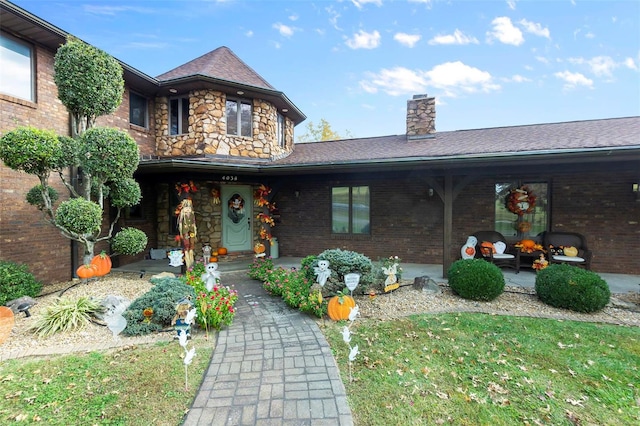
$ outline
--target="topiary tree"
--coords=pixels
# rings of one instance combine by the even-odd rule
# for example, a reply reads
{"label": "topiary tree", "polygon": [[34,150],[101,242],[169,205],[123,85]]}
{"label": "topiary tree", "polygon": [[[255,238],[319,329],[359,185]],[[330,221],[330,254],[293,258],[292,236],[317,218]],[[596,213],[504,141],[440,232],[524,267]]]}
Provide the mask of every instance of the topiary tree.
{"label": "topiary tree", "polygon": [[[123,209],[138,204],[141,199],[141,190],[133,175],[139,165],[139,149],[137,143],[125,132],[116,128],[93,127],[97,116],[114,112],[122,100],[124,85],[121,67],[117,61],[105,53],[74,38],[70,38],[57,52],[54,65],[55,81],[58,86],[59,97],[71,114],[73,123],[72,130],[73,138],[61,137],[50,131],[27,127],[20,127],[0,137],[0,158],[10,168],[36,176],[41,182],[28,192],[27,201],[43,212],[47,220],[59,229],[63,236],[83,244],[84,249],[84,263],[89,263],[94,254],[96,243],[113,238],[113,231]],[[70,199],[53,208],[59,194],[48,185],[51,173],[57,173],[69,192]],[[102,235],[101,226],[107,199],[111,206],[116,208],[116,214],[106,233]],[[133,255],[143,251],[146,245],[146,235],[143,239],[137,233],[136,244],[127,244],[126,254]],[[70,182],[66,176],[69,169],[73,178]],[[122,239],[129,240],[130,236],[125,235]]]}
{"label": "topiary tree", "polygon": [[482,259],[462,259],[453,263],[448,270],[448,279],[449,285],[454,292],[462,298],[481,301],[489,301],[494,299],[504,292],[505,282],[502,271],[495,265]]}
{"label": "topiary tree", "polygon": [[538,272],[536,276],[535,287],[538,298],[544,303],[554,307],[563,308],[579,312],[591,313],[603,309],[609,302],[611,293],[607,283],[596,273],[574,266],[563,264],[553,264]]}

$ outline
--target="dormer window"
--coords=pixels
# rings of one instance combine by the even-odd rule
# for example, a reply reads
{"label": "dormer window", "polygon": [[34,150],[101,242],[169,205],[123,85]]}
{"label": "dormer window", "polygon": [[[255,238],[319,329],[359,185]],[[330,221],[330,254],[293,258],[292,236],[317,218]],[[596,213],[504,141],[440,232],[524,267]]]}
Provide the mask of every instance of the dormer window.
{"label": "dormer window", "polygon": [[170,99],[169,118],[170,116],[170,134],[173,135],[188,133],[189,105],[189,97],[182,97],[180,98],[176,98]]}
{"label": "dormer window", "polygon": [[252,107],[251,102],[247,100],[231,99],[227,99],[226,104],[227,135],[231,135],[251,137],[252,135]]}

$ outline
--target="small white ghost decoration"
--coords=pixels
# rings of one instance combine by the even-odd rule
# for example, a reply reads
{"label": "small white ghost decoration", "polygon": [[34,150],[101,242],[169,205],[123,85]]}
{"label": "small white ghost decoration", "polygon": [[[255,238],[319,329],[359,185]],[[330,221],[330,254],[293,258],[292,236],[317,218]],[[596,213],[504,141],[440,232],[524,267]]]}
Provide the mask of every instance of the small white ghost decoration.
{"label": "small white ghost decoration", "polygon": [[332,272],[329,268],[330,262],[326,260],[318,260],[318,266],[314,267],[314,271],[317,277],[318,284],[322,287],[326,284],[327,279],[328,279]]}
{"label": "small white ghost decoration", "polygon": [[184,265],[183,264],[183,255],[182,250],[172,250],[174,251],[170,251],[168,256],[170,261],[170,266],[176,267]]}
{"label": "small white ghost decoration", "polygon": [[211,292],[214,286],[220,282],[220,272],[216,270],[218,269],[218,264],[214,262],[210,262],[205,266],[206,272],[200,276],[205,285],[207,291]]}

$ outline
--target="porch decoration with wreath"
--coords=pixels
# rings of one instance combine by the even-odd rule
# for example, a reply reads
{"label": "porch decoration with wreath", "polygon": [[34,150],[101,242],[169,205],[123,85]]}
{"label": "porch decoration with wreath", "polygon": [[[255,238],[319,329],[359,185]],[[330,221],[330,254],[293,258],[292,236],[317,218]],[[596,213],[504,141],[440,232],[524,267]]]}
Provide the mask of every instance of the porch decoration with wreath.
{"label": "porch decoration with wreath", "polygon": [[537,197],[529,187],[525,185],[520,187],[511,189],[505,200],[506,207],[511,212],[520,216],[522,216],[533,211],[535,207]]}
{"label": "porch decoration with wreath", "polygon": [[[273,237],[269,231],[269,230],[275,226],[275,222],[272,216],[272,212],[276,209],[275,204],[267,200],[267,196],[271,193],[271,188],[263,184],[261,184],[254,192],[254,202],[255,206],[263,208],[263,211],[258,213],[255,218],[261,221],[261,227],[259,233],[259,239],[266,240],[272,245],[273,243]],[[267,224],[269,228],[267,231]]]}
{"label": "porch decoration with wreath", "polygon": [[187,268],[190,268],[194,262],[194,251],[197,240],[197,230],[194,210],[192,200],[190,194],[198,190],[192,180],[187,183],[178,183],[175,187],[179,197],[182,199],[175,212],[177,218],[178,230],[179,234],[175,239],[182,244],[184,253],[184,261]]}

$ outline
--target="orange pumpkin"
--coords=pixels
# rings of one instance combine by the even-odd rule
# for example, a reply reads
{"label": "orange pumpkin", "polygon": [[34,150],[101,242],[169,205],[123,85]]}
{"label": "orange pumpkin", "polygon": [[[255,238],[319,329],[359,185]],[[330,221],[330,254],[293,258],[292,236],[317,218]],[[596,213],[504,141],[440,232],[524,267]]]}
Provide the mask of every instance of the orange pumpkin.
{"label": "orange pumpkin", "polygon": [[256,243],[254,246],[254,252],[257,254],[264,253],[266,249],[265,245],[262,243]]}
{"label": "orange pumpkin", "polygon": [[347,295],[338,295],[331,298],[328,304],[328,314],[331,319],[336,321],[348,319],[351,311],[351,308],[355,307],[355,300],[351,296]]}
{"label": "orange pumpkin", "polygon": [[536,244],[534,240],[528,239],[524,239],[520,241],[520,245],[521,245],[523,249],[527,249],[534,250]]}
{"label": "orange pumpkin", "polygon": [[496,252],[495,248],[493,243],[484,241],[486,242],[484,242],[481,243],[481,250],[484,255],[488,255],[491,253],[495,254]]}
{"label": "orange pumpkin", "polygon": [[96,271],[95,276],[103,276],[107,274],[111,271],[112,266],[112,262],[109,256],[104,250],[101,253],[93,257],[90,263],[96,266]]}
{"label": "orange pumpkin", "polygon": [[77,276],[82,279],[87,279],[96,276],[97,268],[98,267],[94,264],[82,264],[76,271]]}
{"label": "orange pumpkin", "polygon": [[212,256],[209,258],[209,262],[216,262],[218,261],[218,257],[214,256]]}
{"label": "orange pumpkin", "polygon": [[467,255],[472,256],[475,254],[475,248],[471,246],[467,246],[469,247],[466,247],[465,252]]}
{"label": "orange pumpkin", "polygon": [[13,311],[8,307],[0,306],[0,344],[1,346],[9,336],[13,327],[15,322],[14,317]]}
{"label": "orange pumpkin", "polygon": [[221,255],[226,255],[228,252],[227,248],[222,247],[218,249],[218,254]]}

